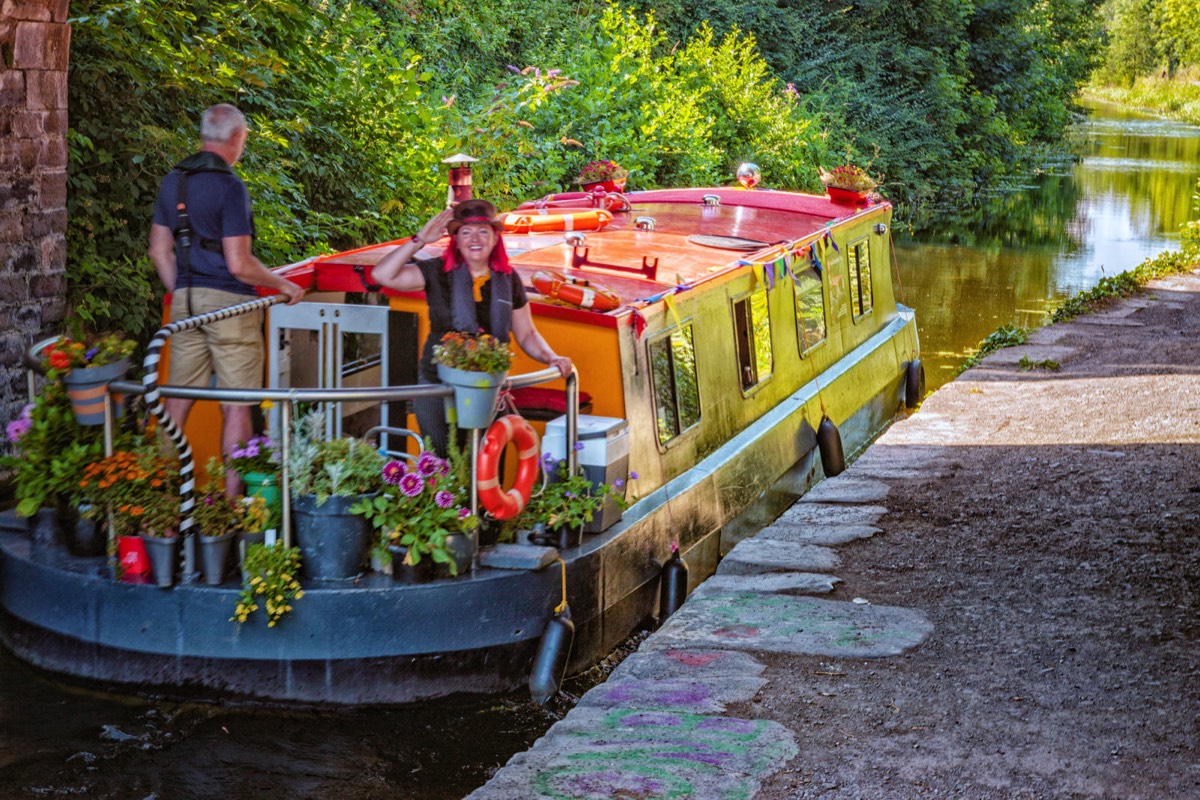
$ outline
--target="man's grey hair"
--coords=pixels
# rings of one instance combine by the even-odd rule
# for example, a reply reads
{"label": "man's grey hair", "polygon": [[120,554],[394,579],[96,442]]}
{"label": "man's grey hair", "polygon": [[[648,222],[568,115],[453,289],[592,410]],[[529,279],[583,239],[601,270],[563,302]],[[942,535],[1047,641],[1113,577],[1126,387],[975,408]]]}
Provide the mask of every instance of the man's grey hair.
{"label": "man's grey hair", "polygon": [[240,131],[246,129],[246,122],[244,114],[234,106],[229,104],[218,104],[208,108],[203,112],[201,120],[201,138],[203,142],[223,144],[230,142]]}

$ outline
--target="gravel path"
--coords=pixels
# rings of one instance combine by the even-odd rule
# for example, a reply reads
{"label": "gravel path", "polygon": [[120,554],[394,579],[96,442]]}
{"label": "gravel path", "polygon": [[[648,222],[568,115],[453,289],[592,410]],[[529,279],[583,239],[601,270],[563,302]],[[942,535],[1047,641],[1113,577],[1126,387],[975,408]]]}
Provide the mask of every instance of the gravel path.
{"label": "gravel path", "polygon": [[[711,581],[528,752],[518,755],[472,798],[888,798],[1200,798],[1200,357],[1200,277],[1190,275],[1154,283],[1149,292],[1096,314],[1035,332],[1027,345],[998,352],[927,399],[921,410],[894,426],[840,477],[825,481],[763,532],[732,549]],[[1061,369],[1021,369],[1021,359],[1054,359]]]}

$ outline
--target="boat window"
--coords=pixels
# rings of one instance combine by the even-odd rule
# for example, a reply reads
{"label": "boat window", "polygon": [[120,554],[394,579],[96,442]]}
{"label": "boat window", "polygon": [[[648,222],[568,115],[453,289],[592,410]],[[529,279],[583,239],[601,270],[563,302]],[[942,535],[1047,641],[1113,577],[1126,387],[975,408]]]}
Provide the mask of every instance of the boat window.
{"label": "boat window", "polygon": [[824,296],[821,273],[813,265],[798,261],[792,266],[793,289],[797,327],[798,343],[802,355],[825,340],[827,333]]}
{"label": "boat window", "polygon": [[873,306],[870,255],[868,242],[866,237],[847,246],[847,261],[850,284],[850,300],[853,319],[857,319],[871,310]]}
{"label": "boat window", "polygon": [[690,324],[651,341],[649,347],[658,434],[659,441],[664,444],[698,422],[700,417],[700,408],[696,370],[696,360]]}
{"label": "boat window", "polygon": [[773,357],[767,291],[764,285],[757,290],[733,303],[733,311],[736,347],[741,385],[743,389],[753,387],[773,373]]}

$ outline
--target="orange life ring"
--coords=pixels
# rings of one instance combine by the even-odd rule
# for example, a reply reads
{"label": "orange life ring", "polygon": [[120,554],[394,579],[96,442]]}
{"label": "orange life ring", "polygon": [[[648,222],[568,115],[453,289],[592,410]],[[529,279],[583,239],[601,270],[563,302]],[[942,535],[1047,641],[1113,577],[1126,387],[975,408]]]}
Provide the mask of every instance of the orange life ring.
{"label": "orange life ring", "polygon": [[579,307],[605,312],[617,309],[621,304],[620,297],[613,291],[601,285],[585,280],[569,278],[560,273],[548,270],[538,270],[532,277],[532,284],[538,292],[545,296],[563,301]]}
{"label": "orange life ring", "polygon": [[522,211],[508,213],[502,217],[504,231],[512,233],[528,233],[562,231],[592,231],[599,230],[611,222],[613,218],[612,212],[602,209],[527,209]]}
{"label": "orange life ring", "polygon": [[[520,415],[510,414],[500,418],[492,424],[485,435],[478,457],[477,468],[477,485],[479,502],[498,520],[508,520],[518,515],[528,502],[540,468],[538,435],[529,423]],[[499,458],[509,442],[514,442],[518,450],[518,462],[516,479],[512,488],[506,491],[502,489],[499,476]]]}

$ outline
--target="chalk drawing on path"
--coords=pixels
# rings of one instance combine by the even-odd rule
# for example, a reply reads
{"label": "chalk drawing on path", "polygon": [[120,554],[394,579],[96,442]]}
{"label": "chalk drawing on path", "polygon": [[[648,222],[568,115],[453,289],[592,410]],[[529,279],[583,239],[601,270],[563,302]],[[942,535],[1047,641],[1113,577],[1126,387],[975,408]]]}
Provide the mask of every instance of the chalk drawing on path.
{"label": "chalk drawing on path", "polygon": [[925,615],[915,609],[870,605],[857,605],[844,602],[749,592],[695,594],[643,648],[675,648],[681,645],[847,657],[880,657],[896,655],[922,642],[934,629]]}

